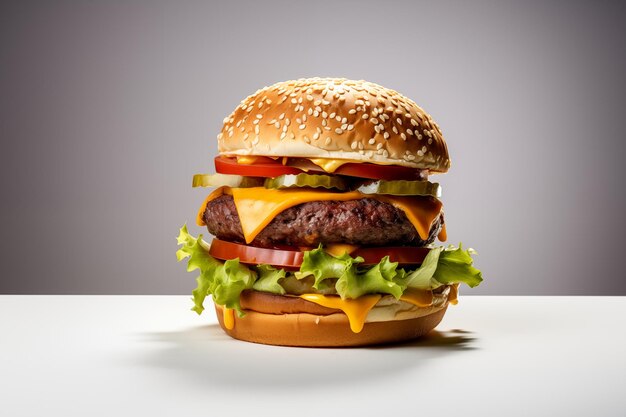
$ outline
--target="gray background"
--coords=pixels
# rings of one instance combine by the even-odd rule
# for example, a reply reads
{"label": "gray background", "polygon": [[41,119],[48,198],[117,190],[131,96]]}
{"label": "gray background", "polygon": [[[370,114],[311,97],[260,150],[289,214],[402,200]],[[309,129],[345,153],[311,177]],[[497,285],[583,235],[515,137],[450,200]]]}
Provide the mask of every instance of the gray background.
{"label": "gray background", "polygon": [[311,76],[339,76],[373,81],[398,90],[418,102],[438,121],[449,144],[453,166],[449,173],[435,179],[442,182],[450,241],[467,243],[479,250],[478,264],[487,279],[473,294],[626,294],[622,260],[626,205],[624,178],[626,95],[626,14],[618,2],[293,2],[172,2],[138,1],[3,2],[0,11],[0,293],[187,294],[195,286],[194,277],[174,260],[176,230],[185,222],[191,223],[205,192],[190,188],[192,174],[211,171],[221,120],[246,96],[260,87],[282,80]]}

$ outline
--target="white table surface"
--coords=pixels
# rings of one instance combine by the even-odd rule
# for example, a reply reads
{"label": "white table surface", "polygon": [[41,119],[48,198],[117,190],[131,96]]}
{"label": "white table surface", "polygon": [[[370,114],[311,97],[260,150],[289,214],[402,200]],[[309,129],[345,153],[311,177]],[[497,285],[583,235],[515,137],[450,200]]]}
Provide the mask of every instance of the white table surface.
{"label": "white table surface", "polygon": [[0,416],[98,416],[102,415],[173,416],[343,416],[454,415],[459,417],[500,415],[513,416],[626,416],[626,297],[508,297],[462,296],[457,306],[452,306],[436,332],[423,340],[398,346],[350,349],[318,349],[274,347],[235,341],[222,333],[211,310],[200,316],[188,310],[192,305],[187,296],[0,296]]}

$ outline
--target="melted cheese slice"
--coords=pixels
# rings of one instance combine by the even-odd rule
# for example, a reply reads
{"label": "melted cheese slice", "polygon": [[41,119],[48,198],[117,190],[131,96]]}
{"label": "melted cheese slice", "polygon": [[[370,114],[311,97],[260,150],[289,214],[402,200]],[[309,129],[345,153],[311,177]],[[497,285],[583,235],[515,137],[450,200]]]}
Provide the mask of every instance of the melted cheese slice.
{"label": "melted cheese slice", "polygon": [[349,255],[359,248],[358,246],[348,244],[336,243],[328,244],[324,245],[324,250],[331,255],[339,257],[345,254]]}
{"label": "melted cheese slice", "polygon": [[[299,296],[306,300],[325,307],[342,310],[345,313],[349,321],[351,330],[355,333],[361,332],[371,309],[379,302],[382,297],[380,294],[365,295],[355,299],[347,299],[343,300],[339,296],[318,294],[303,294]],[[432,291],[421,290],[406,290],[404,294],[399,299],[419,307],[428,307],[432,305],[433,299]]]}
{"label": "melted cheese slice", "polygon": [[369,312],[378,302],[383,297],[378,294],[362,296],[356,299],[347,299],[343,300],[337,296],[327,296],[320,294],[304,294],[299,296],[304,299],[325,307],[342,310],[348,317],[351,329],[354,333],[358,333],[362,331],[366,318]]}
{"label": "melted cheese slice", "polygon": [[433,299],[433,295],[432,291],[422,290],[416,290],[408,288],[404,292],[400,298],[400,300],[413,304],[419,307],[427,307],[432,305]]}
{"label": "melted cheese slice", "polygon": [[347,163],[349,163],[352,161],[346,160],[329,159],[319,158],[309,158],[310,161],[321,168],[325,171],[329,173],[333,173],[335,171],[341,166]]}
{"label": "melted cheese slice", "polygon": [[203,216],[207,203],[224,194],[232,194],[240,220],[246,243],[250,243],[276,216],[286,209],[303,203],[315,201],[345,201],[366,198],[371,198],[386,202],[403,211],[422,239],[426,240],[433,222],[441,212],[442,204],[438,199],[432,198],[379,195],[363,194],[357,191],[339,193],[320,190],[292,189],[284,190],[266,189],[262,187],[240,188],[220,187],[208,196],[200,208],[197,218],[197,224],[201,226],[205,225]]}
{"label": "melted cheese slice", "polygon": [[223,319],[224,327],[229,330],[234,328],[234,310],[229,308],[223,307]]}

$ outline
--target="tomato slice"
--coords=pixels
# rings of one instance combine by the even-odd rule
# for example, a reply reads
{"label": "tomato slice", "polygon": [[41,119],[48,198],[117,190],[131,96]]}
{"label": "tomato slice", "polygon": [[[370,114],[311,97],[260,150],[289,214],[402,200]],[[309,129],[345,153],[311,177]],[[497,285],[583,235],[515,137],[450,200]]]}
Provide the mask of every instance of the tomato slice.
{"label": "tomato slice", "polygon": [[[290,158],[286,165],[265,157],[258,157],[258,160],[251,164],[239,164],[236,159],[219,156],[215,158],[216,172],[223,174],[263,177],[276,177],[282,175],[298,174],[304,172],[325,172],[322,168],[303,158]],[[380,165],[369,163],[347,163],[337,168],[332,174],[371,179],[394,180],[428,180],[428,170],[392,165]]]}
{"label": "tomato slice", "polygon": [[[299,250],[279,249],[261,248],[220,240],[216,238],[211,243],[209,254],[217,259],[224,260],[239,258],[241,263],[255,265],[266,264],[289,269],[298,268],[302,263],[304,256],[304,252]],[[359,265],[377,265],[383,257],[388,256],[391,262],[397,262],[402,265],[420,265],[430,249],[415,247],[361,247],[349,254],[353,257],[361,256],[365,261]]]}
{"label": "tomato slice", "polygon": [[214,161],[216,172],[223,174],[263,177],[269,177],[273,178],[282,175],[298,174],[304,172],[297,168],[283,165],[278,162],[271,162],[267,161],[261,162],[256,162],[252,164],[239,164],[236,159],[217,156]]}
{"label": "tomato slice", "polygon": [[364,260],[363,265],[367,265],[378,264],[383,257],[388,256],[391,262],[397,262],[401,265],[420,265],[430,250],[429,248],[417,247],[360,247],[350,254],[353,257],[361,256]]}
{"label": "tomato slice", "polygon": [[427,170],[423,170],[401,166],[393,165],[379,165],[367,163],[348,163],[343,165],[342,165],[335,170],[334,174],[350,176],[362,178],[389,180],[424,180],[428,178]]}
{"label": "tomato slice", "polygon": [[213,239],[210,247],[209,254],[217,259],[226,260],[239,258],[240,263],[257,265],[260,264],[268,264],[279,267],[299,267],[302,263],[304,253],[300,251],[276,249],[260,248],[221,240],[217,239]]}

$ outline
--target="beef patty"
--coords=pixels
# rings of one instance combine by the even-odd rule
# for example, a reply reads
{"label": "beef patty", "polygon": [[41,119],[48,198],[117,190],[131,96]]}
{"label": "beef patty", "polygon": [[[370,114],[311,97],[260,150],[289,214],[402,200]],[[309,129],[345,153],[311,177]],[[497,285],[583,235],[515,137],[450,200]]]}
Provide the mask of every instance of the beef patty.
{"label": "beef patty", "polygon": [[[423,241],[415,228],[407,218],[403,211],[390,204],[369,198],[345,201],[317,201],[304,203],[290,208],[277,215],[256,237],[250,245],[260,247],[274,247],[283,245],[294,246],[314,246],[331,243],[344,243],[362,246],[424,246],[433,242],[443,225],[443,214],[436,218],[432,225],[428,238]],[[203,216],[209,232],[219,239],[236,242],[245,242],[238,214],[232,196],[222,195],[208,203]]]}

